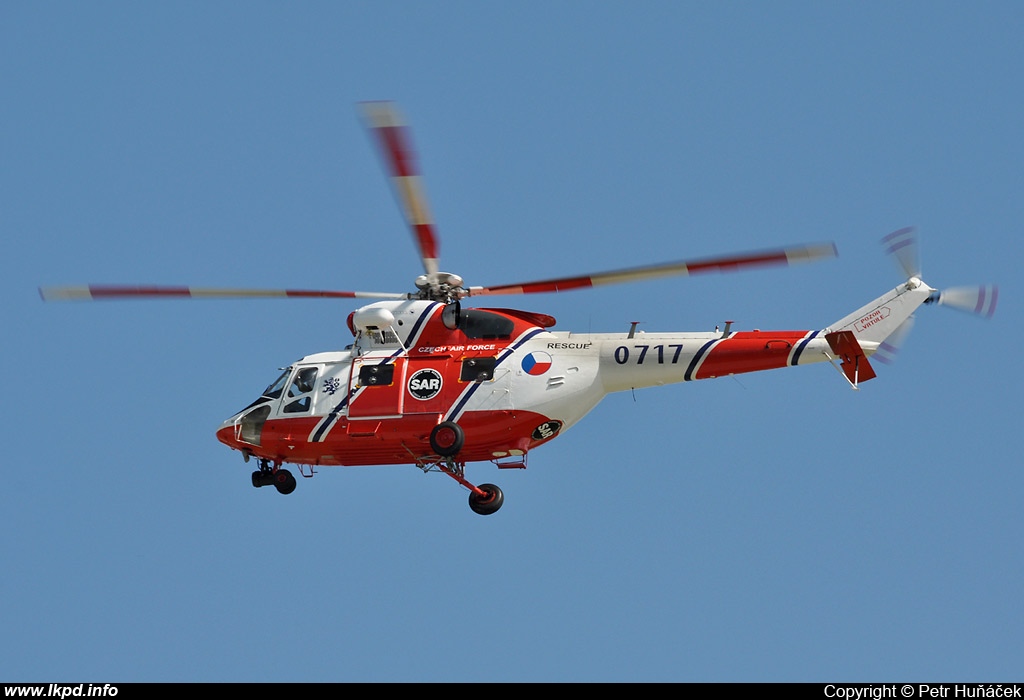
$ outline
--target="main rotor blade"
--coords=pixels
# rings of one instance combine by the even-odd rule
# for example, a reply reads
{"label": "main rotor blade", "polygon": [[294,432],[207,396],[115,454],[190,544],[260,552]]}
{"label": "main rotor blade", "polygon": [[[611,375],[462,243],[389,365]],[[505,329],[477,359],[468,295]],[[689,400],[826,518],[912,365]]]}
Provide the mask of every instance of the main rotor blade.
{"label": "main rotor blade", "polygon": [[81,286],[44,287],[39,290],[43,301],[77,301],[143,298],[178,298],[182,297],[195,298],[367,298],[404,300],[410,298],[410,294],[344,291],[308,290],[229,289],[169,286],[92,285]]}
{"label": "main rotor blade", "polygon": [[360,105],[367,128],[374,134],[396,195],[402,207],[405,218],[411,229],[427,274],[437,273],[439,269],[439,243],[434,230],[434,224],[423,189],[417,158],[412,145],[411,134],[403,118],[392,102],[365,102]]}
{"label": "main rotor blade", "polygon": [[663,277],[715,272],[730,272],[743,269],[775,265],[786,265],[837,256],[837,251],[833,242],[795,246],[771,250],[735,254],[727,256],[687,261],[679,261],[585,275],[490,287],[469,287],[467,296],[479,295],[522,294],[554,292],[611,284],[616,284]]}

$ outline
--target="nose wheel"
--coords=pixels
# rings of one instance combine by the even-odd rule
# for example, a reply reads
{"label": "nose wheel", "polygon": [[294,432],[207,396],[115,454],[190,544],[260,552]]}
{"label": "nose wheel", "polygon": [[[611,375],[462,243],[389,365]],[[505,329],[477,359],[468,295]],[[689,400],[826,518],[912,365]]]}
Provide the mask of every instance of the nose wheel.
{"label": "nose wheel", "polygon": [[265,486],[274,486],[280,494],[289,494],[293,492],[297,485],[297,481],[290,471],[273,465],[267,460],[260,459],[260,468],[252,473],[252,485],[257,488]]}

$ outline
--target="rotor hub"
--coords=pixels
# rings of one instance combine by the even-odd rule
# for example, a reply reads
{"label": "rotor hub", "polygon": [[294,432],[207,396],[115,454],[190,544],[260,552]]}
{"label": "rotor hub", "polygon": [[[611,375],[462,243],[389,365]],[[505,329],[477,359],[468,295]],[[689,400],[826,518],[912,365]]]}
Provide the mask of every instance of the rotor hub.
{"label": "rotor hub", "polygon": [[421,275],[415,279],[415,285],[419,291],[420,299],[444,302],[448,302],[460,298],[463,287],[463,278],[456,274],[438,271]]}

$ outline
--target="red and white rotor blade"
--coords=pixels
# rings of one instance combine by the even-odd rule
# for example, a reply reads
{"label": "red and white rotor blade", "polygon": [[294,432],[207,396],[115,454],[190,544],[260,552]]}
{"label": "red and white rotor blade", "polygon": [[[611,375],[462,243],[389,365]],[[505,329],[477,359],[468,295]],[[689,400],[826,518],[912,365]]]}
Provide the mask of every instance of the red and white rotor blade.
{"label": "red and white rotor blade", "polygon": [[995,314],[998,298],[998,288],[994,284],[974,287],[958,287],[942,290],[939,294],[938,303],[943,306],[947,306],[990,319]]}
{"label": "red and white rotor blade", "polygon": [[238,289],[171,286],[93,285],[80,286],[42,287],[39,291],[43,301],[76,301],[153,298],[337,298],[408,299],[409,294],[345,291],[278,289]]}
{"label": "red and white rotor blade", "polygon": [[585,275],[487,287],[469,287],[467,296],[479,295],[522,294],[569,291],[568,290],[639,281],[672,276],[685,276],[703,273],[740,271],[744,269],[807,262],[837,256],[837,251],[834,243],[819,243],[695,260],[672,262]]}
{"label": "red and white rotor blade", "polygon": [[411,132],[402,116],[391,101],[359,103],[367,127],[374,135],[394,190],[403,210],[404,217],[412,232],[427,274],[437,273],[439,269],[439,243],[435,232],[433,219],[425,195],[416,154],[412,145]]}

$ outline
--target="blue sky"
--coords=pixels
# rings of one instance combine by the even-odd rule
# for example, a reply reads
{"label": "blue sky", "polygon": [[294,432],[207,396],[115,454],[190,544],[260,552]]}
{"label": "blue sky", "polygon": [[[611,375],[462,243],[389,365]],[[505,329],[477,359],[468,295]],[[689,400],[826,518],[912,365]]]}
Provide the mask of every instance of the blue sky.
{"label": "blue sky", "polygon": [[[1024,647],[1020,377],[1013,353],[1024,342],[1019,299],[1024,148],[1020,3],[367,2],[305,3],[13,3],[0,8],[0,219],[5,245],[3,356],[11,383],[3,410],[4,462],[0,681],[1007,681],[1018,677]],[[708,330],[730,318],[738,328],[823,328],[901,281],[878,240],[906,224],[920,227],[924,279],[934,287],[997,282],[1001,306],[990,322],[944,308],[924,308],[896,364],[854,393],[831,367],[822,365],[611,395],[574,429],[532,454],[525,472],[471,465],[469,478],[501,484],[507,501],[499,514],[477,517],[453,480],[407,467],[324,469],[287,497],[249,486],[250,466],[214,439],[214,430],[297,357],[348,343],[344,320],[356,304],[317,300],[42,303],[38,286],[116,282],[410,291],[420,263],[354,105],[370,99],[397,99],[411,122],[439,234],[442,265],[475,285],[490,285],[809,241],[834,240],[840,257],[814,265],[500,300],[504,304],[554,315],[563,330]]]}

